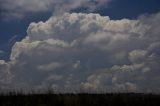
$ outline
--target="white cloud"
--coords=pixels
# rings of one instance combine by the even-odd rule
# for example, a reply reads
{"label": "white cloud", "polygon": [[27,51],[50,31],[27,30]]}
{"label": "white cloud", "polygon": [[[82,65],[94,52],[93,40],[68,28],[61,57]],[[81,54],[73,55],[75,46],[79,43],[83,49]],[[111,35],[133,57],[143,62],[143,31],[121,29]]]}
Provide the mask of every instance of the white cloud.
{"label": "white cloud", "polygon": [[1,65],[5,64],[5,61],[4,60],[0,60],[0,65]]}
{"label": "white cloud", "polygon": [[63,11],[69,11],[73,9],[82,8],[87,8],[88,11],[93,11],[98,8],[101,8],[103,6],[107,6],[109,1],[112,1],[110,0],[44,0],[26,0],[0,0],[0,6],[3,11],[2,15],[9,18],[11,17],[14,18],[21,18],[25,15],[29,13],[46,12],[50,12],[54,11],[54,13],[61,13]]}
{"label": "white cloud", "polygon": [[86,91],[105,91],[112,92],[112,91],[119,92],[117,91],[126,92],[160,92],[159,86],[160,82],[159,72],[160,56],[159,51],[160,43],[160,39],[158,30],[154,30],[160,26],[156,23],[160,21],[160,13],[155,14],[150,16],[142,16],[136,20],[123,19],[121,20],[112,20],[108,17],[101,16],[97,14],[90,14],[74,13],[70,14],[66,13],[63,15],[57,16],[53,16],[45,22],[31,23],[27,30],[28,36],[21,41],[15,44],[12,49],[11,57],[11,61],[6,63],[2,60],[0,68],[4,68],[4,64],[7,64],[8,69],[12,76],[12,86],[16,86],[16,88],[44,88],[49,86],[57,89],[61,91],[69,89],[73,91],[80,89]]}
{"label": "white cloud", "polygon": [[2,91],[0,91],[1,92],[3,92],[4,89],[4,91],[8,89],[10,89],[10,88],[12,85],[12,80],[13,76],[10,71],[10,67],[8,63],[7,64],[4,60],[0,60],[0,86],[1,84],[0,88]]}

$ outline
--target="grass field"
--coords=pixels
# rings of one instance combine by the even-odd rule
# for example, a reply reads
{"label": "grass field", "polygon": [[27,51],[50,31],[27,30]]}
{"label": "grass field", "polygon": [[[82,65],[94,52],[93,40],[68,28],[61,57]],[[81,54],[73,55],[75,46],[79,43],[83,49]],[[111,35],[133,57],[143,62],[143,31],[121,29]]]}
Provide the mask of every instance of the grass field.
{"label": "grass field", "polygon": [[89,94],[85,93],[77,94],[39,94],[26,94],[28,95],[9,93],[11,94],[5,95],[1,95],[0,98],[0,106],[160,106],[160,95],[144,94],[127,93],[113,94],[112,93],[108,94]]}

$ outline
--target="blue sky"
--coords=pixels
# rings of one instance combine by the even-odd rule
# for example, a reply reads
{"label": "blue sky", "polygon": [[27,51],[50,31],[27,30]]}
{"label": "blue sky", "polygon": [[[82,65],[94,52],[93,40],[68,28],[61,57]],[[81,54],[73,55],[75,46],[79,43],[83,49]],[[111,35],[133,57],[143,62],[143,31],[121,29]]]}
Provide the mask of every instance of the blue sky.
{"label": "blue sky", "polygon": [[[0,57],[2,59],[8,60],[9,59],[11,47],[13,46],[14,42],[18,41],[25,37],[27,35],[26,32],[27,28],[31,22],[45,21],[46,20],[52,15],[52,12],[50,11],[46,12],[42,12],[36,13],[31,15],[29,14],[25,17],[21,19],[9,20],[4,20],[1,16],[0,21],[0,50],[4,51],[5,52],[2,56],[1,54]],[[141,15],[145,14],[149,14],[156,13],[160,11],[160,1],[158,0],[115,0],[111,2],[107,8],[102,8],[92,12],[98,13],[105,16],[105,15],[111,17],[111,19],[120,19],[125,18],[134,19]],[[10,39],[14,38],[12,37],[15,37],[13,42],[11,43],[13,44],[9,44]],[[77,10],[78,12],[82,12],[81,11]],[[74,10],[73,11],[74,13]]]}
{"label": "blue sky", "polygon": [[45,89],[46,86],[61,91],[67,90],[74,91],[81,89],[87,92],[94,91],[123,92],[149,92],[160,93],[160,74],[159,70],[160,58],[160,9],[160,0],[60,0],[0,0],[0,89],[18,90],[19,89],[27,90],[34,89]]}

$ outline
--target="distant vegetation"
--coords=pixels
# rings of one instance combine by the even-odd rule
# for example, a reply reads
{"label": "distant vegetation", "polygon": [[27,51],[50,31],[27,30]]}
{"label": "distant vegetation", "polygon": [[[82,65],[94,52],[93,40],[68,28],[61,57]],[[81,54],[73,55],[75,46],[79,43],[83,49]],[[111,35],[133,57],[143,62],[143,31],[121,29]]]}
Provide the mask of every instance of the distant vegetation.
{"label": "distant vegetation", "polygon": [[108,94],[89,94],[85,93],[77,94],[54,94],[50,93],[46,94],[26,94],[28,95],[22,94],[10,93],[6,95],[1,94],[3,95],[0,96],[0,106],[160,106],[160,95],[146,94],[125,93],[119,93],[121,94],[115,93],[117,94],[112,93]]}

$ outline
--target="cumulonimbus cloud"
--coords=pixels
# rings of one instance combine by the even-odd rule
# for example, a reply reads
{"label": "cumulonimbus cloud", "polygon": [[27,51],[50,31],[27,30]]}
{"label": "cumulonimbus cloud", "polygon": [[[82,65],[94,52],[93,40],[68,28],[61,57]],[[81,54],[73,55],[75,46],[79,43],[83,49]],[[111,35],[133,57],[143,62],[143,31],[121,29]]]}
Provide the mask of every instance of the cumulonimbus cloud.
{"label": "cumulonimbus cloud", "polygon": [[110,0],[44,0],[46,1],[42,0],[0,0],[0,8],[2,13],[1,15],[10,19],[12,18],[10,17],[18,19],[24,17],[27,13],[27,15],[32,13],[45,12],[53,12],[54,10],[54,13],[66,12],[75,9],[79,8],[83,8],[87,10],[88,11],[93,11],[99,8],[108,6],[109,1],[112,1]]}
{"label": "cumulonimbus cloud", "polygon": [[124,19],[120,20],[112,20],[107,16],[101,16],[97,14],[65,13],[64,15],[58,16],[53,16],[45,22],[31,23],[28,28],[26,38],[19,42],[16,42],[12,49],[10,61],[8,62],[0,61],[0,68],[4,71],[0,71],[7,77],[0,76],[0,82],[6,89],[9,85],[16,89],[20,88],[25,89],[29,88],[42,89],[48,87],[62,91],[75,91],[77,90],[90,91],[122,92],[160,92],[160,78],[159,74],[160,54],[160,35],[159,37],[160,29],[160,25],[157,23],[160,22],[160,13],[146,16],[142,16],[135,20]]}

